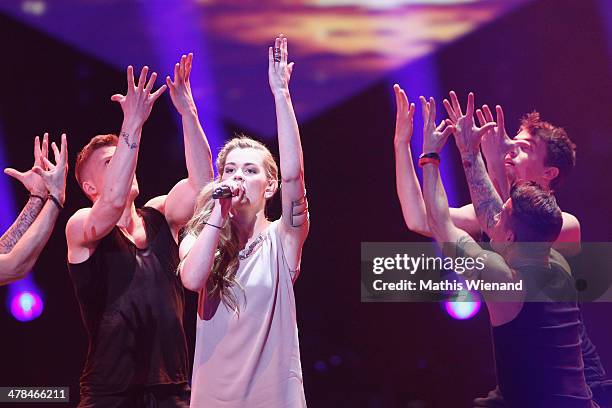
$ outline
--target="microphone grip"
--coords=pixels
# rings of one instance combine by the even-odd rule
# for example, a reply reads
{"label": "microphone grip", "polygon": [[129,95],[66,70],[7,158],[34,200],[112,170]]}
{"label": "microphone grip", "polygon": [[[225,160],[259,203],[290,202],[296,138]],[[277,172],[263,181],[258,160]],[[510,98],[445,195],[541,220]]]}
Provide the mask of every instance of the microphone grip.
{"label": "microphone grip", "polygon": [[226,185],[224,185],[215,188],[212,193],[212,198],[215,199],[225,198],[229,198],[233,197],[233,195],[230,187]]}

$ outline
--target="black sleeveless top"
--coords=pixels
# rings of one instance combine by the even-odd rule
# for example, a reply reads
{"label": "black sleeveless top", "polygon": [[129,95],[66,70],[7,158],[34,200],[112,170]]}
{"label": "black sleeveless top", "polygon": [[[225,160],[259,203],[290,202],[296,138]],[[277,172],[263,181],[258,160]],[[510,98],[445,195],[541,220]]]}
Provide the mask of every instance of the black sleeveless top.
{"label": "black sleeveless top", "polygon": [[148,247],[141,251],[116,227],[100,241],[93,255],[83,263],[68,265],[83,319],[88,334],[89,344],[85,365],[81,378],[81,393],[96,395],[110,394],[124,391],[134,387],[159,384],[174,384],[188,382],[188,364],[186,339],[183,327],[184,294],[182,285],[175,272],[179,261],[178,248],[163,214],[152,208],[146,207],[138,211],[143,218],[146,230]]}
{"label": "black sleeveless top", "polygon": [[[575,301],[567,299],[567,295],[573,287],[570,275],[560,264],[551,263],[551,268],[526,267],[518,269],[529,297],[544,295],[554,299],[559,295],[563,301],[524,302],[522,309],[514,320],[492,329],[497,375],[501,392],[510,407],[525,408],[590,408],[592,395],[585,382],[583,361],[581,354],[579,329],[581,324],[579,310]],[[547,282],[546,289],[542,290],[543,282]]]}

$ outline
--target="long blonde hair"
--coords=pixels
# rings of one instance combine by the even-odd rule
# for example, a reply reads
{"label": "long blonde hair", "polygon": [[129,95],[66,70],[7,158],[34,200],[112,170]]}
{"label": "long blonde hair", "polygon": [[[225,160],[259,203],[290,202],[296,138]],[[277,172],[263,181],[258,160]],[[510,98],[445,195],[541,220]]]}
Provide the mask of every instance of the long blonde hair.
{"label": "long blonde hair", "polygon": [[[236,285],[241,286],[235,279],[239,264],[239,239],[234,226],[229,221],[221,230],[218,246],[210,275],[205,285],[206,295],[213,297],[219,297],[228,308],[239,313],[238,302],[235,295],[230,288]],[[217,157],[216,164],[218,175],[215,180],[203,187],[197,198],[194,214],[190,221],[186,224],[184,235],[198,236],[212,212],[214,205],[212,193],[214,187],[221,179],[223,174],[227,156],[231,151],[237,148],[250,148],[262,151],[264,155],[264,167],[268,181],[278,181],[278,167],[272,155],[265,145],[244,135],[240,135],[228,141],[222,148]],[[178,268],[182,268],[183,260]]]}

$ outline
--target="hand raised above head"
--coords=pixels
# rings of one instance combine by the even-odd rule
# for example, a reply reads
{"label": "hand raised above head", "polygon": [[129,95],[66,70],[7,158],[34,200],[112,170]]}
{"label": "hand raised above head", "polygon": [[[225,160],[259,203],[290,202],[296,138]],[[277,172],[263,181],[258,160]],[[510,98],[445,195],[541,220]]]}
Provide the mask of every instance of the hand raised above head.
{"label": "hand raised above head", "polygon": [[56,198],[63,205],[65,199],[66,179],[68,168],[68,164],[67,139],[66,134],[62,134],[61,139],[61,151],[54,141],[51,146],[54,154],[55,163],[52,163],[47,157],[43,158],[44,168],[36,166],[32,169],[43,181],[49,194]]}
{"label": "hand raised above head", "polygon": [[[21,172],[11,168],[5,168],[4,173],[20,181],[31,194],[42,197],[47,196],[47,188],[42,178],[31,169],[25,172]],[[44,133],[42,144],[40,142],[40,137],[36,136],[34,140],[34,162],[33,167],[39,166],[40,167],[45,168],[44,158],[46,160],[48,153],[48,133]]]}
{"label": "hand raised above head", "polygon": [[456,145],[462,154],[473,153],[478,151],[482,137],[486,133],[497,124],[493,122],[486,123],[481,127],[476,127],[474,119],[474,95],[471,91],[468,96],[468,100],[465,115],[462,111],[457,96],[454,91],[450,91],[450,102],[445,98],[443,102],[449,116],[449,120],[455,127],[454,133]]}
{"label": "hand raised above head", "polygon": [[505,125],[504,114],[501,105],[496,105],[496,112],[497,120],[495,121],[492,113],[490,109],[487,105],[483,105],[482,110],[479,109],[475,112],[481,126],[483,126],[488,122],[496,122],[498,125],[484,134],[482,140],[482,144],[483,152],[487,161],[492,160],[503,160],[504,155],[512,148],[512,141],[509,137],[505,129]]}
{"label": "hand raised above head", "polygon": [[193,53],[189,53],[188,55],[182,55],[180,62],[175,64],[174,71],[174,81],[171,80],[170,76],[166,76],[166,83],[169,90],[172,101],[179,114],[184,115],[191,112],[196,112],[196,107],[193,98],[190,83],[190,74],[192,69]]}
{"label": "hand raised above head", "polygon": [[451,133],[455,130],[454,125],[448,123],[443,120],[436,128],[436,106],[434,98],[430,97],[428,102],[423,96],[420,96],[424,126],[423,133],[423,153],[440,153]]}
{"label": "hand raised above head", "polygon": [[395,141],[396,144],[409,144],[413,134],[413,128],[415,107],[415,103],[409,103],[408,98],[404,90],[396,83],[393,88],[395,93],[396,105],[397,110],[396,114]]}
{"label": "hand raised above head", "polygon": [[269,67],[268,71],[269,77],[269,83],[273,94],[288,92],[288,87],[294,64],[293,62],[288,63],[288,46],[287,39],[282,33],[275,40],[274,47],[269,47]]}
{"label": "hand raised above head", "polygon": [[124,114],[124,121],[134,125],[140,128],[148,118],[151,112],[154,103],[165,90],[167,85],[162,85],[158,90],[152,93],[151,92],[158,74],[153,71],[147,83],[148,67],[143,67],[137,85],[135,85],[133,67],[128,65],[127,72],[127,81],[128,85],[126,95],[116,94],[111,97],[111,100],[120,104]]}

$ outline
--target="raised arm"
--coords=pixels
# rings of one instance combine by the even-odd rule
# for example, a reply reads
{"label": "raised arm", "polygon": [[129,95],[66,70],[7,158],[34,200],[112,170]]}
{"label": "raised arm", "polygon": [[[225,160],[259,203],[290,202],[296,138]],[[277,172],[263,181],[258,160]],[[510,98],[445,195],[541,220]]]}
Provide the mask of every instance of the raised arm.
{"label": "raised arm", "polygon": [[[0,254],[0,286],[25,277],[27,273],[34,265],[50,236],[65,199],[66,176],[68,167],[67,162],[67,147],[66,136],[62,135],[61,150],[60,152],[54,142],[52,147],[55,155],[55,164],[48,161],[44,154],[41,161],[30,171],[39,178],[36,183],[42,182],[47,193],[43,199],[35,198],[42,204],[42,209],[34,221],[12,248],[9,252]],[[47,134],[44,139],[47,140]]]}
{"label": "raised arm", "polygon": [[396,181],[396,188],[404,219],[407,226],[410,230],[425,236],[431,237],[431,233],[427,220],[426,212],[421,189],[419,181],[414,168],[410,144],[413,133],[413,123],[415,107],[414,103],[409,104],[407,96],[404,90],[398,84],[394,84],[394,89],[397,109],[394,142]]}
{"label": "raised arm", "polygon": [[[494,252],[484,250],[464,231],[456,227],[451,220],[449,212],[447,197],[439,173],[439,160],[431,160],[423,165],[423,190],[428,219],[433,235],[444,251],[446,256],[457,257],[480,258],[484,267],[467,268],[462,275],[466,280],[482,279],[488,282],[507,282],[515,280],[515,275],[505,262],[501,256]],[[444,121],[435,129],[435,101],[431,97],[428,103],[422,98],[423,113],[425,122],[423,152],[439,154],[452,130],[452,124],[444,129]],[[491,318],[494,323],[498,320],[498,308],[490,304]],[[485,300],[489,294],[483,293]]]}
{"label": "raised arm", "polygon": [[304,168],[303,156],[297,120],[293,108],[289,90],[289,83],[294,63],[288,63],[288,56],[287,39],[281,34],[275,41],[274,49],[269,47],[269,83],[275,100],[280,160],[282,212],[280,227],[280,232],[283,242],[285,255],[291,269],[298,269],[300,261],[302,246],[308,233],[309,226],[308,207],[305,195]]}
{"label": "raised arm", "polygon": [[174,81],[168,76],[166,81],[173,104],[181,116],[182,120],[185,154],[185,160],[189,178],[180,181],[173,188],[165,199],[152,200],[148,205],[153,205],[164,213],[171,228],[175,233],[192,217],[196,199],[200,190],[214,178],[211,149],[199,120],[198,113],[192,94],[190,83],[190,76],[192,68],[193,54],[191,53],[187,56],[183,55],[179,63],[174,66]]}
{"label": "raised arm", "polygon": [[119,94],[113,95],[111,99],[120,104],[124,114],[124,118],[119,137],[119,142],[106,170],[104,181],[100,194],[91,209],[80,210],[68,222],[66,231],[69,251],[69,260],[72,252],[79,247],[92,248],[98,241],[109,233],[119,220],[125,208],[135,172],[140,142],[142,126],[147,119],[155,102],[166,88],[165,84],[155,92],[151,92],[157,76],[154,72],[147,83],[148,66],[143,67],[137,86],[134,81],[133,69],[130,65],[127,69],[127,76],[128,88],[125,96]]}
{"label": "raised arm", "polygon": [[455,126],[455,140],[460,153],[472,201],[478,220],[483,231],[490,235],[490,231],[495,222],[493,217],[501,211],[502,202],[487,173],[480,151],[480,143],[483,135],[497,125],[493,122],[487,123],[481,127],[476,127],[474,120],[474,93],[469,93],[466,113],[463,114],[455,93],[451,90],[450,95],[451,102],[445,99],[444,104],[451,119]]}

